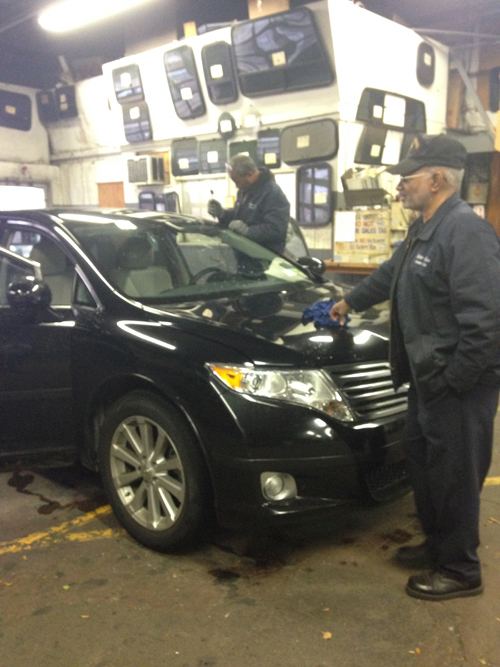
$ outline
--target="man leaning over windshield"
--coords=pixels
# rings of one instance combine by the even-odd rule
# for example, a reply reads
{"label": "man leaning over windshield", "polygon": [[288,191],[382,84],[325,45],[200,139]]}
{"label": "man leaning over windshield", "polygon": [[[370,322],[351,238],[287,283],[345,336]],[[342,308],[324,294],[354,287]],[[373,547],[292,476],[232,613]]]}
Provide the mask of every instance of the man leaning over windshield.
{"label": "man leaning over windshield", "polygon": [[238,154],[231,159],[228,168],[230,177],[238,188],[236,204],[233,209],[224,209],[220,203],[214,199],[209,200],[207,209],[209,214],[217,218],[221,225],[252,240],[273,251],[282,254],[285,249],[288,224],[290,212],[290,205],[283,192],[275,181],[274,176],[267,168],[258,169],[252,158],[246,155]]}

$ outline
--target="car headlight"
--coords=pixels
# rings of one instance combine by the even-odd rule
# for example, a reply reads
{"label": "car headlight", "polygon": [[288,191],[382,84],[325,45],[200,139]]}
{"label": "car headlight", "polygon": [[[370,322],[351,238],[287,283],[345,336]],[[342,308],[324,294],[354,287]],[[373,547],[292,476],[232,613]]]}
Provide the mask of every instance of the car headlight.
{"label": "car headlight", "polygon": [[341,421],[353,421],[354,417],[350,409],[328,375],[323,370],[262,370],[251,367],[240,367],[215,364],[206,364],[212,373],[233,391],[252,396],[282,400],[308,406],[320,410]]}

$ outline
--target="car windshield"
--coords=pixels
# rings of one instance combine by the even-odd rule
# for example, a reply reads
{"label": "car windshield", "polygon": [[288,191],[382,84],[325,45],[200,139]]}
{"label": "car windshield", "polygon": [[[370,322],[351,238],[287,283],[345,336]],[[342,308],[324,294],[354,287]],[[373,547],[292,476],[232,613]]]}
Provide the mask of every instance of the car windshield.
{"label": "car windshield", "polygon": [[94,264],[112,286],[125,295],[139,301],[152,304],[245,293],[256,293],[296,286],[301,288],[311,283],[305,271],[287,259],[238,234],[210,222],[178,216],[166,216],[145,212],[125,216],[95,217],[93,225],[91,215],[59,214],[67,227],[77,238]]}

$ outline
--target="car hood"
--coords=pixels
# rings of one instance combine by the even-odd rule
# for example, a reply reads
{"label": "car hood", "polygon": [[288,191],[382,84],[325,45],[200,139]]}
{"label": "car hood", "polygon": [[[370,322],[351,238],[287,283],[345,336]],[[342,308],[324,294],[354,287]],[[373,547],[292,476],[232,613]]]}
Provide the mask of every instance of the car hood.
{"label": "car hood", "polygon": [[360,314],[352,314],[347,327],[316,327],[313,322],[304,322],[303,309],[317,302],[333,298],[340,299],[333,286],[328,285],[261,293],[242,296],[164,306],[154,309],[157,315],[164,314],[174,325],[197,336],[212,340],[236,350],[253,362],[269,365],[293,365],[320,366],[332,364],[347,364],[365,361],[378,361],[388,358],[389,315],[387,306],[383,305]]}

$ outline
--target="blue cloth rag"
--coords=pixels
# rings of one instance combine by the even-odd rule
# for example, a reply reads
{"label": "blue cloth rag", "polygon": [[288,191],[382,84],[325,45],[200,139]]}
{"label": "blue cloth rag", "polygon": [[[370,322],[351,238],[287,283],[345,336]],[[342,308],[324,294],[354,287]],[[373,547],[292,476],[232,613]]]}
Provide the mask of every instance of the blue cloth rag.
{"label": "blue cloth rag", "polygon": [[303,310],[303,322],[306,323],[313,321],[315,326],[317,329],[325,327],[346,327],[350,319],[347,315],[346,320],[342,326],[338,320],[332,320],[329,315],[332,306],[336,303],[333,298],[329,300],[317,302],[310,307],[308,307]]}

